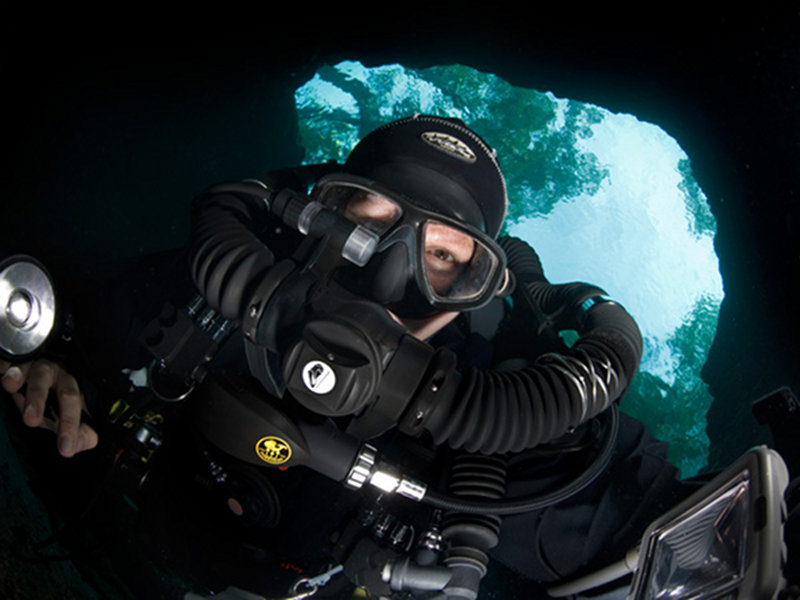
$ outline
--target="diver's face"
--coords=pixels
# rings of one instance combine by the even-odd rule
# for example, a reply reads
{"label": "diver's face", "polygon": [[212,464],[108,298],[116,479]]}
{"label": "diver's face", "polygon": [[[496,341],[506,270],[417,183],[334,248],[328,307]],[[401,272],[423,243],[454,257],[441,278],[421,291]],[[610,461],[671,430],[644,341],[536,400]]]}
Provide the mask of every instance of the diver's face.
{"label": "diver's face", "polygon": [[[469,263],[475,250],[475,241],[471,236],[446,225],[432,221],[426,224],[424,230],[424,266],[427,278],[434,291],[441,294],[451,285],[464,265]],[[393,201],[378,194],[366,191],[361,191],[349,200],[343,214],[350,220],[366,227],[378,233],[384,232],[400,218],[403,210]],[[419,339],[425,340],[431,337],[454,319],[459,312],[440,312],[430,317],[416,319],[399,317],[390,311],[392,317],[406,328],[410,334]]]}
{"label": "diver's face", "polygon": [[[475,240],[468,234],[438,222],[431,221],[425,224],[423,237],[424,265],[426,277],[434,291],[443,296],[461,271],[472,259],[475,249]],[[348,219],[379,233],[387,230],[401,215],[402,210],[395,202],[381,195],[366,191],[363,191],[349,200],[344,213]]]}

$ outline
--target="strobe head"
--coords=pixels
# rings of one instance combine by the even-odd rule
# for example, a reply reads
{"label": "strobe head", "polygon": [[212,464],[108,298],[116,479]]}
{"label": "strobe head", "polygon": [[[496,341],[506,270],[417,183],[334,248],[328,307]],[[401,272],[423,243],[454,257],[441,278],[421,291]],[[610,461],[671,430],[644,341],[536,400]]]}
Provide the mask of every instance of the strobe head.
{"label": "strobe head", "polygon": [[56,321],[56,305],[54,288],[51,277],[43,266],[35,259],[26,255],[16,255],[8,258],[0,263],[0,357],[13,361],[24,360],[38,351],[46,342],[54,329]]}

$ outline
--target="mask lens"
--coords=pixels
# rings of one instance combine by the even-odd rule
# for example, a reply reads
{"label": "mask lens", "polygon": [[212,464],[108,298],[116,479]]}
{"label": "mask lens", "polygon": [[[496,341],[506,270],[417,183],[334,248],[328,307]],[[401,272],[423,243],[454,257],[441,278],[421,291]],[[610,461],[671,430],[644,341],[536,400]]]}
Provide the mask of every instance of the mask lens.
{"label": "mask lens", "polygon": [[436,298],[441,301],[456,302],[465,302],[476,298],[484,293],[493,280],[499,264],[497,256],[482,242],[463,230],[435,221],[429,221],[424,225],[422,261],[426,280]]}
{"label": "mask lens", "polygon": [[319,197],[319,201],[344,215],[348,220],[363,226],[379,235],[387,231],[401,216],[403,211],[397,203],[385,196],[369,190],[354,186],[332,185],[323,190]]}

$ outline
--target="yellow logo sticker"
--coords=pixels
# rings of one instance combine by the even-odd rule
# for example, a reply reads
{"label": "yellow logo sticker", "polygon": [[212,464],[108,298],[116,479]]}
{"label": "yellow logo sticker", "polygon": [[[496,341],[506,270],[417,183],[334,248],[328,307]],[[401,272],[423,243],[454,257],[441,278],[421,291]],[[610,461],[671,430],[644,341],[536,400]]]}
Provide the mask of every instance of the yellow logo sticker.
{"label": "yellow logo sticker", "polygon": [[272,436],[267,436],[260,439],[257,443],[255,449],[258,456],[264,461],[272,465],[280,465],[286,463],[291,457],[291,447],[286,441],[280,438]]}

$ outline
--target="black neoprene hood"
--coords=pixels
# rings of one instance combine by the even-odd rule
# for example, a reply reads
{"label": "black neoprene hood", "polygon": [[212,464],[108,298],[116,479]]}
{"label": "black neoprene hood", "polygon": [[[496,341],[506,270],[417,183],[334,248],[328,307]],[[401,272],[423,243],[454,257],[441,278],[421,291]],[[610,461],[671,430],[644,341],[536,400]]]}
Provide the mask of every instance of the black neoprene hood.
{"label": "black neoprene hood", "polygon": [[412,203],[462,221],[496,237],[505,216],[507,201],[505,181],[492,149],[473,131],[460,120],[428,115],[417,115],[387,124],[370,133],[353,149],[345,164],[347,171],[373,180],[403,196]]}

